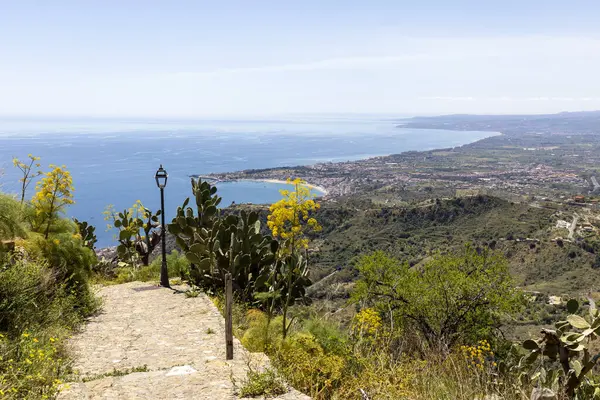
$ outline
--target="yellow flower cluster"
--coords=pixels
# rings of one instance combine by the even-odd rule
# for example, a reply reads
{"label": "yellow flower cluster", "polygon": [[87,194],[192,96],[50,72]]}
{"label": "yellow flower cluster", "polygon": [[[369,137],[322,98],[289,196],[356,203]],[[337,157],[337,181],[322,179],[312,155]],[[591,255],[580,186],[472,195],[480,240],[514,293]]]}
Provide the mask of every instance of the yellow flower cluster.
{"label": "yellow flower cluster", "polygon": [[[471,346],[461,346],[460,351],[470,366],[475,367],[473,368],[483,369],[485,365],[487,359],[493,359],[494,354],[489,343],[485,340],[480,340],[477,345]],[[496,363],[492,361],[491,366],[495,367]]]}
{"label": "yellow flower cluster", "polygon": [[137,200],[132,206],[129,210],[129,212],[133,218],[139,218],[144,219],[148,218],[148,214],[141,200]]}
{"label": "yellow flower cluster", "polygon": [[[35,337],[28,332],[24,332],[18,340],[11,343],[4,335],[0,334],[0,398],[31,398],[55,398],[63,382],[59,378],[59,373],[63,361],[58,354],[58,350],[56,346],[58,339],[51,337],[48,341]],[[11,353],[8,349],[16,344],[18,348],[18,353]],[[4,359],[2,355],[11,355],[15,358]]]}
{"label": "yellow flower cluster", "polygon": [[382,326],[382,321],[380,316],[378,312],[372,308],[364,308],[355,315],[353,325],[353,330],[359,334],[364,335],[375,335]]}
{"label": "yellow flower cluster", "polygon": [[50,165],[51,171],[47,173],[36,185],[36,192],[32,201],[38,214],[51,213],[61,210],[64,206],[69,205],[74,203],[73,196],[74,189],[71,175],[64,165],[60,166]]}
{"label": "yellow flower cluster", "polygon": [[288,178],[287,182],[295,187],[295,191],[282,190],[280,192],[284,198],[270,206],[270,213],[267,218],[267,224],[274,237],[289,240],[294,248],[299,249],[308,247],[308,240],[303,235],[308,232],[319,232],[322,228],[316,219],[310,216],[311,213],[319,209],[320,205],[314,200],[314,196],[301,178],[292,180]]}
{"label": "yellow flower cluster", "polygon": [[[30,160],[29,164],[27,164],[23,162],[16,158],[13,158],[13,166],[17,167],[18,168],[23,172],[25,173],[31,169],[34,164],[35,164],[35,166],[39,168],[41,164],[36,162],[40,160],[40,157],[34,156],[31,153],[27,155]],[[20,180],[23,181],[23,179]]]}

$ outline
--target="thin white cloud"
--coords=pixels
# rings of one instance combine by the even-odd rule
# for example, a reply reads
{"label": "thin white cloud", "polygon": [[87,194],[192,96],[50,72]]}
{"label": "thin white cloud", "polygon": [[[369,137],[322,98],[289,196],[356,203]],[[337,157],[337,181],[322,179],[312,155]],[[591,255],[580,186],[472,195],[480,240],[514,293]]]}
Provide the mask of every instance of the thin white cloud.
{"label": "thin white cloud", "polygon": [[426,96],[424,97],[419,97],[419,100],[435,100],[454,101],[475,101],[476,99],[475,97],[469,96]]}
{"label": "thin white cloud", "polygon": [[281,72],[296,71],[331,70],[344,69],[357,69],[374,68],[422,59],[431,58],[432,55],[423,53],[421,54],[411,54],[392,56],[354,57],[333,58],[310,62],[275,65],[257,66],[229,68],[223,68],[205,71],[189,72],[178,72],[167,74],[172,77],[183,78],[203,77],[230,74],[247,73]]}
{"label": "thin white cloud", "polygon": [[600,97],[550,97],[546,96],[532,97],[509,97],[505,96],[495,97],[484,97],[462,96],[424,96],[419,98],[419,100],[432,100],[455,101],[494,101],[517,102],[542,102],[546,101],[555,102],[583,102],[600,101]]}
{"label": "thin white cloud", "polygon": [[265,43],[245,49],[252,56],[225,53],[220,48],[199,50],[189,59],[183,54],[175,55],[166,63],[142,63],[133,55],[127,61],[105,54],[91,67],[56,59],[51,69],[46,58],[35,62],[28,59],[0,65],[0,110],[9,114],[192,116],[201,115],[253,115],[307,112],[441,113],[454,112],[478,113],[547,112],[584,109],[600,109],[600,82],[596,78],[600,63],[600,40],[595,38],[555,37],[406,38],[399,35],[383,38],[374,33],[355,41],[341,39],[335,43],[289,43],[297,51],[279,54]]}

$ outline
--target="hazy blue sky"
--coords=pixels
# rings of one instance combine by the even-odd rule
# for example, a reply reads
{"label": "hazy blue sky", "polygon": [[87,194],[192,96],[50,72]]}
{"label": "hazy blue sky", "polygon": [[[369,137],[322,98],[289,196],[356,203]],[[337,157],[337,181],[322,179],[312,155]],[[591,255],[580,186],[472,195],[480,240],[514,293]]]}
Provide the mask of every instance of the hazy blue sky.
{"label": "hazy blue sky", "polygon": [[341,1],[314,0],[288,1],[237,0],[187,1],[0,0],[0,115],[178,116],[193,117],[335,112],[422,114],[459,112],[498,113],[532,113],[600,109],[600,1],[483,0]]}

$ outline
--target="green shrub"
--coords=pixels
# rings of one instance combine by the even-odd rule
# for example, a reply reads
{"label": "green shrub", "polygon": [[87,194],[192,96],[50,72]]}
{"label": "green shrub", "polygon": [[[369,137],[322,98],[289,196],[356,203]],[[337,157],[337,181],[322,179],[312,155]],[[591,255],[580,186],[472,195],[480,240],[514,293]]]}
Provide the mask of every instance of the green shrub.
{"label": "green shrub", "polygon": [[0,240],[7,240],[16,237],[26,237],[26,230],[24,222],[23,210],[23,206],[11,196],[0,194]]}
{"label": "green shrub", "polygon": [[[37,213],[35,208],[29,204],[24,204],[23,211],[23,218],[31,232],[35,232],[44,236],[48,220],[44,215]],[[67,218],[61,218],[56,215],[51,218],[50,225],[48,229],[49,237],[57,234],[66,233],[73,234],[78,233],[78,228],[74,221]]]}
{"label": "green shrub", "polygon": [[59,388],[61,375],[65,373],[66,363],[60,343],[83,317],[81,308],[77,306],[79,302],[76,296],[67,290],[67,285],[58,280],[58,274],[44,263],[21,260],[0,264],[0,399],[53,398]]}
{"label": "green shrub", "polygon": [[61,379],[65,366],[64,358],[57,337],[38,336],[28,332],[23,332],[20,337],[10,341],[5,335],[0,334],[0,399],[45,399],[54,398],[58,392],[62,383]]}
{"label": "green shrub", "polygon": [[447,255],[437,254],[421,266],[412,268],[407,264],[391,257],[380,251],[361,257],[357,265],[360,277],[352,294],[353,300],[363,306],[373,307],[388,318],[392,314],[394,319],[385,321],[399,327],[409,326],[419,331],[421,338],[429,348],[446,353],[456,344],[473,342],[491,337],[498,333],[495,329],[506,315],[516,314],[521,308],[524,302],[522,292],[515,288],[508,271],[507,261],[498,253],[485,249],[478,249],[467,245],[462,251]]}
{"label": "green shrub", "polygon": [[285,339],[277,349],[270,354],[273,365],[292,386],[314,398],[330,398],[340,384],[346,367],[346,360],[340,356],[326,353],[312,334],[303,332],[294,334]]}
{"label": "green shrub", "polygon": [[267,369],[263,371],[257,371],[251,368],[247,372],[247,378],[242,382],[242,386],[239,392],[239,397],[254,397],[263,396],[263,398],[275,397],[282,394],[286,393],[287,389],[283,380],[273,369]]}
{"label": "green shrub", "polygon": [[8,263],[0,266],[0,331],[12,338],[16,337],[26,330],[35,331],[40,327],[57,325],[72,326],[76,323],[81,315],[72,311],[77,300],[73,295],[68,293],[66,285],[58,281],[56,273],[44,264],[27,261],[17,261],[12,265]]}
{"label": "green shrub", "polygon": [[[171,278],[179,277],[183,279],[188,279],[190,264],[188,260],[185,256],[180,254],[177,250],[172,250],[171,253],[166,255],[169,275],[170,279]],[[162,256],[160,256],[155,258],[152,262],[150,266],[160,272],[160,268],[162,264]]]}
{"label": "green shrub", "polygon": [[322,318],[313,317],[304,322],[304,329],[313,335],[315,339],[321,346],[326,353],[340,355],[346,355],[349,351],[349,337],[347,331],[344,331],[343,328],[336,323]]}
{"label": "green shrub", "polygon": [[[389,400],[408,399],[414,399],[417,395],[412,389],[412,382],[414,378],[416,367],[421,364],[416,361],[401,362],[392,359],[385,349],[378,349],[365,357],[353,360],[353,366],[345,370],[339,385],[331,397],[337,399],[350,399],[363,400],[363,392],[371,399],[385,399]],[[453,396],[447,399],[455,399]]]}
{"label": "green shrub", "polygon": [[251,352],[263,352],[278,346],[282,337],[281,331],[282,321],[282,316],[274,317],[269,324],[267,314],[257,309],[251,309],[246,312],[245,320],[247,327],[241,339],[242,344]]}
{"label": "green shrub", "polygon": [[49,239],[45,239],[39,234],[31,234],[30,240],[18,242],[27,251],[29,259],[43,261],[51,268],[56,275],[56,281],[65,283],[68,291],[76,296],[77,302],[76,307],[81,308],[84,313],[92,313],[96,305],[88,283],[91,273],[91,268],[97,260],[94,251],[85,246],[78,234],[71,231],[52,235]]}

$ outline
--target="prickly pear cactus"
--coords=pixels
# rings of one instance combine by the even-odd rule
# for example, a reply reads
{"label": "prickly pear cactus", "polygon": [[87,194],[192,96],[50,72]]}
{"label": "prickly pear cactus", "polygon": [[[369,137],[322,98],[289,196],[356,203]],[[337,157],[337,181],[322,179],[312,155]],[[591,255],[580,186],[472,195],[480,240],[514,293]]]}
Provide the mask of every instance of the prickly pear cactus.
{"label": "prickly pear cactus", "polygon": [[555,330],[542,329],[540,339],[523,341],[523,348],[530,352],[520,360],[519,366],[523,372],[522,377],[529,379],[539,388],[544,387],[555,394],[556,398],[583,399],[600,399],[600,386],[591,379],[590,372],[598,362],[600,358],[600,353],[592,356],[590,352],[590,343],[600,337],[600,314],[592,300],[586,316],[576,314],[579,309],[579,302],[571,298],[566,305],[570,314],[565,321],[560,321],[555,324]]}
{"label": "prickly pear cactus", "polygon": [[93,250],[96,242],[97,242],[97,237],[95,234],[95,227],[89,224],[85,221],[80,221],[76,218],[73,219],[78,228],[78,231],[83,241],[85,246]]}
{"label": "prickly pear cactus", "polygon": [[177,243],[191,263],[190,275],[195,284],[211,291],[219,291],[223,289],[225,273],[232,273],[234,289],[242,301],[252,301],[254,292],[263,290],[270,267],[274,263],[278,245],[272,238],[261,234],[258,216],[255,212],[247,213],[243,210],[240,216],[233,215],[221,216],[217,208],[221,200],[216,194],[217,189],[206,182],[192,180],[192,190],[195,200],[196,210],[189,206],[189,198],[178,208],[176,216],[168,227],[169,232],[176,236]]}
{"label": "prickly pear cactus", "polygon": [[196,180],[192,178],[191,183],[193,196],[196,207],[195,214],[193,208],[189,206],[190,198],[186,199],[182,206],[178,207],[176,215],[168,226],[168,231],[176,237],[177,244],[186,254],[189,250],[191,245],[202,242],[209,237],[214,224],[219,220],[219,212],[217,206],[221,203],[221,198],[216,195],[217,188],[200,179]]}

